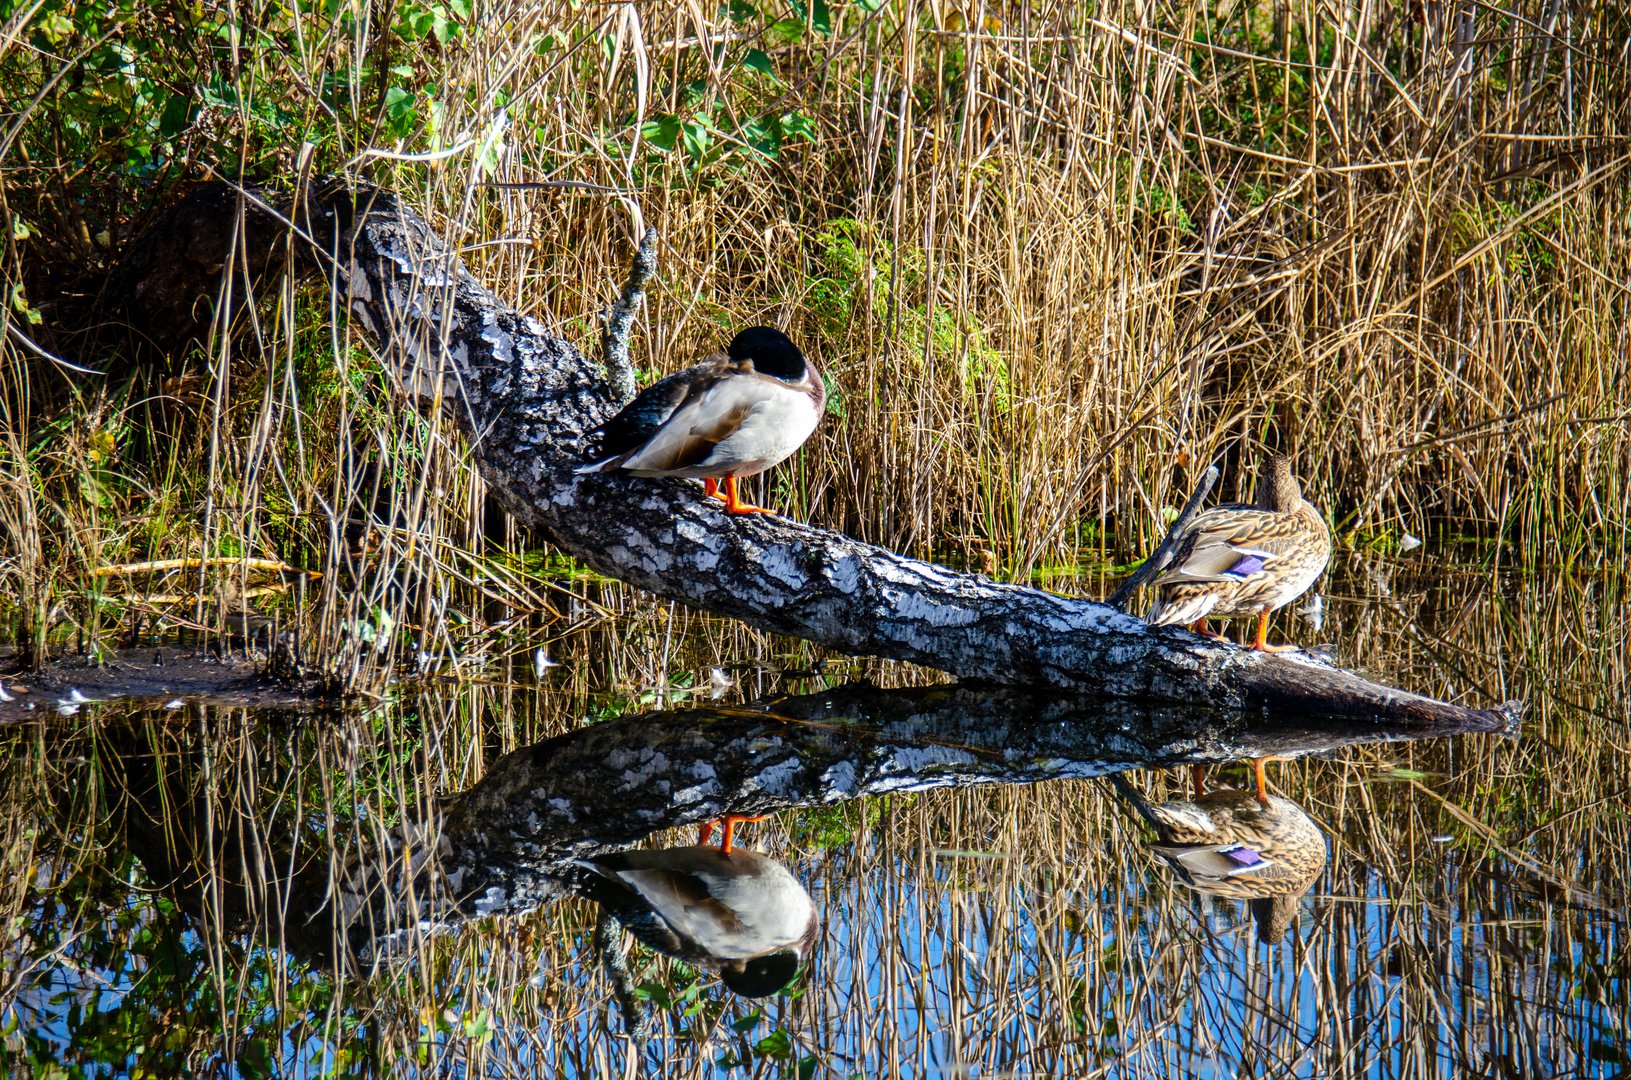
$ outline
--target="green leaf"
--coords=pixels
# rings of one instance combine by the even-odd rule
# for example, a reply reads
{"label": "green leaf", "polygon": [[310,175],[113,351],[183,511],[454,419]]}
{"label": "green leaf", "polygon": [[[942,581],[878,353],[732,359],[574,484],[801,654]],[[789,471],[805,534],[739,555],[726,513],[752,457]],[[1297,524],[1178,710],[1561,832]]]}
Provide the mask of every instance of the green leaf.
{"label": "green leaf", "polygon": [[386,92],[384,99],[384,111],[390,131],[398,137],[406,136],[412,129],[417,113],[415,92],[399,86],[392,86]]}
{"label": "green leaf", "polygon": [[783,43],[796,43],[804,37],[806,26],[804,18],[784,18],[772,24],[767,30],[770,36]]}
{"label": "green leaf", "polygon": [[774,66],[768,55],[760,49],[751,49],[743,56],[742,65],[747,68],[757,71],[774,79],[776,75]]}
{"label": "green leaf", "polygon": [[671,151],[675,148],[680,132],[680,123],[677,117],[670,115],[662,115],[644,123],[641,128],[641,139],[662,150]]}
{"label": "green leaf", "polygon": [[700,163],[706,155],[713,142],[713,136],[708,122],[699,119],[682,125],[681,132],[684,149],[688,157]]}
{"label": "green leaf", "polygon": [[830,35],[832,28],[831,12],[827,0],[810,0],[808,7],[799,0],[791,0],[792,6],[802,20],[818,33]]}
{"label": "green leaf", "polygon": [[184,131],[192,123],[195,111],[190,94],[178,93],[169,93],[159,120],[158,129],[161,138],[170,139]]}
{"label": "green leaf", "polygon": [[754,1049],[758,1052],[774,1058],[785,1059],[791,1055],[792,1047],[791,1035],[784,1029],[779,1028],[754,1044]]}
{"label": "green leaf", "polygon": [[466,1019],[463,1026],[465,1036],[480,1041],[485,1041],[491,1038],[495,1033],[496,1029],[493,1023],[492,1013],[490,1009],[483,1009],[474,1016]]}
{"label": "green leaf", "polygon": [[780,124],[785,138],[802,138],[813,142],[816,138],[814,123],[811,118],[802,113],[794,111],[784,114],[781,118]]}

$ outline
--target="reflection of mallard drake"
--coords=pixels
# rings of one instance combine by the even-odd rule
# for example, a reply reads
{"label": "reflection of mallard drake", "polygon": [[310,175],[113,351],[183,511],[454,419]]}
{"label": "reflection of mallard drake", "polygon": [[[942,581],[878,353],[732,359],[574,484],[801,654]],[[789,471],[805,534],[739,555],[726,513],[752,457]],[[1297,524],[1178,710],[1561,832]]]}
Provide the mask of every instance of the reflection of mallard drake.
{"label": "reflection of mallard drake", "polygon": [[751,851],[699,846],[666,849],[617,852],[574,862],[576,890],[598,903],[641,941],[656,950],[697,965],[715,969],[728,989],[745,996],[766,996],[791,982],[819,929],[813,899],[783,864]]}
{"label": "reflection of mallard drake", "polygon": [[[753,327],[736,334],[725,352],[663,379],[646,389],[602,427],[601,459],[577,469],[579,473],[622,471],[633,475],[703,478],[708,496],[723,497],[728,513],[742,514],[770,511],[739,501],[737,478],[760,474],[796,451],[811,436],[825,409],[825,388],[819,373],[784,334],[769,327]],[[718,496],[718,480],[724,480],[724,496]]]}
{"label": "reflection of mallard drake", "polygon": [[1187,799],[1151,804],[1119,774],[1111,780],[1155,830],[1161,840],[1150,849],[1190,887],[1213,896],[1250,902],[1263,942],[1279,942],[1295,911],[1298,899],[1311,887],[1327,863],[1328,851],[1325,837],[1306,812],[1285,797],[1232,790],[1219,790]]}
{"label": "reflection of mallard drake", "polygon": [[1327,565],[1331,551],[1330,533],[1318,511],[1303,496],[1288,459],[1276,454],[1263,461],[1254,504],[1224,504],[1198,514],[1179,539],[1170,566],[1156,578],[1157,599],[1144,618],[1151,625],[1186,624],[1199,633],[1219,638],[1205,628],[1207,617],[1258,616],[1253,650],[1279,651],[1293,647],[1266,644],[1269,613],[1304,594]]}

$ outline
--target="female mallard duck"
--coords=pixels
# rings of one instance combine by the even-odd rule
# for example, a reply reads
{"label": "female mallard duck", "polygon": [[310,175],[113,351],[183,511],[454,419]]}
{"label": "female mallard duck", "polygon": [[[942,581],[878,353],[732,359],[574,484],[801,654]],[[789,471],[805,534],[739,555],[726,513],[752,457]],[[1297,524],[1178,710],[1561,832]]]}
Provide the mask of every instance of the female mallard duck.
{"label": "female mallard duck", "polygon": [[654,850],[630,850],[574,861],[572,883],[577,892],[599,903],[638,939],[657,951],[718,971],[726,987],[739,994],[758,997],[774,993],[791,982],[818,932],[817,910],[810,896],[783,864],[751,851],[726,852],[711,845]]}
{"label": "female mallard duck", "polygon": [[824,412],[826,395],[820,374],[784,334],[770,327],[753,327],[736,334],[726,351],[651,385],[600,428],[602,458],[577,469],[578,474],[619,471],[635,475],[702,478],[708,495],[718,498],[718,481],[723,479],[725,508],[731,514],[770,513],[768,509],[743,503],[738,496],[738,478],[760,474],[792,454],[810,437]]}
{"label": "female mallard duck", "polygon": [[1198,514],[1176,544],[1171,565],[1156,578],[1157,599],[1144,618],[1151,625],[1183,624],[1209,637],[1222,637],[1206,629],[1207,617],[1258,616],[1253,650],[1282,652],[1295,646],[1266,644],[1269,613],[1303,594],[1326,567],[1331,553],[1330,534],[1319,512],[1303,497],[1287,457],[1273,454],[1261,464],[1255,504],[1225,504]]}
{"label": "female mallard duck", "polygon": [[1152,805],[1119,774],[1111,778],[1118,790],[1155,829],[1161,841],[1150,849],[1190,887],[1201,893],[1250,902],[1263,942],[1273,944],[1281,938],[1300,897],[1311,887],[1327,863],[1328,849],[1324,835],[1305,811],[1282,796],[1231,790],[1197,793],[1196,798]]}

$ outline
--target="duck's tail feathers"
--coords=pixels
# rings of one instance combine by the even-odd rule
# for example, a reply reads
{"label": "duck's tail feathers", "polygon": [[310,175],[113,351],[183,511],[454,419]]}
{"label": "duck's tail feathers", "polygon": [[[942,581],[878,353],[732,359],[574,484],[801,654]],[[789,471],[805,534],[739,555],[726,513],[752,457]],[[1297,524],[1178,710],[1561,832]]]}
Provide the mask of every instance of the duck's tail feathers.
{"label": "duck's tail feathers", "polygon": [[1188,625],[1209,615],[1218,603],[1218,597],[1212,594],[1192,595],[1175,595],[1163,592],[1144,615],[1144,621],[1149,625]]}
{"label": "duck's tail feathers", "polygon": [[618,454],[602,460],[581,465],[573,470],[575,475],[609,472],[614,470],[621,465],[625,455]]}

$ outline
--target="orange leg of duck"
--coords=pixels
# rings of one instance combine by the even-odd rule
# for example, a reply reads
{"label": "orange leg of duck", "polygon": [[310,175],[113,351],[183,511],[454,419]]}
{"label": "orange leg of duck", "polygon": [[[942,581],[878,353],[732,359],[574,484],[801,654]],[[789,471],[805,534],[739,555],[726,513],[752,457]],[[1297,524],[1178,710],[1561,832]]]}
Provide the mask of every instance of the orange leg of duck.
{"label": "orange leg of duck", "polygon": [[1194,796],[1199,797],[1205,793],[1206,765],[1191,765],[1191,781]]}
{"label": "orange leg of duck", "polygon": [[740,499],[738,491],[738,477],[727,475],[724,479],[726,510],[730,514],[773,513],[770,509],[744,503]]}
{"label": "orange leg of duck", "polygon": [[1267,809],[1269,803],[1265,767],[1268,763],[1285,761],[1290,759],[1273,755],[1265,757],[1253,759],[1253,765],[1255,781],[1255,794],[1258,802]]}
{"label": "orange leg of duck", "polygon": [[711,478],[704,478],[705,495],[708,497],[724,500],[725,496],[719,493],[719,485],[717,479]]}
{"label": "orange leg of duck", "polygon": [[[735,826],[742,823],[762,821],[771,815],[746,815],[726,814],[719,822],[722,827],[722,835],[720,851],[725,854],[729,854],[733,848]],[[704,846],[710,843],[715,822],[705,822],[699,826],[698,845]]]}
{"label": "orange leg of duck", "polygon": [[1257,628],[1255,638],[1252,644],[1246,647],[1250,650],[1275,653],[1290,651],[1296,651],[1296,646],[1289,644],[1269,645],[1266,640],[1270,611],[1266,609],[1259,613]]}
{"label": "orange leg of duck", "polygon": [[1226,635],[1210,630],[1207,626],[1207,616],[1202,616],[1191,624],[1189,628],[1192,632],[1207,638],[1218,640],[1226,640]]}

